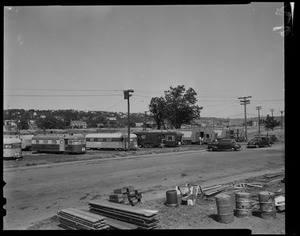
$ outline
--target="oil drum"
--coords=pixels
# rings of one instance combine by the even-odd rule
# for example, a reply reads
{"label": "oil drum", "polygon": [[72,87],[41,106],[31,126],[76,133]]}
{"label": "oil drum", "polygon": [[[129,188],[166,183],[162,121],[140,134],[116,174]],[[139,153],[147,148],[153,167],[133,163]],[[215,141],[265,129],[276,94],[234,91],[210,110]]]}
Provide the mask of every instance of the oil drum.
{"label": "oil drum", "polygon": [[236,200],[234,199],[236,199],[236,195],[234,191],[234,188],[230,189],[229,189],[226,191],[222,193],[229,195],[233,206],[233,209],[235,209],[236,203],[235,205]]}
{"label": "oil drum", "polygon": [[276,218],[276,214],[275,199],[275,194],[271,192],[267,191],[263,191],[258,194],[260,206],[260,214],[261,218],[265,219]]}
{"label": "oil drum", "polygon": [[177,191],[175,190],[168,190],[166,193],[166,205],[171,207],[175,207],[179,205],[178,204]]}
{"label": "oil drum", "polygon": [[236,195],[236,205],[235,214],[236,216],[241,218],[242,217],[247,217],[252,215],[252,203],[253,201],[251,200],[250,193],[244,192],[237,192]]}
{"label": "oil drum", "polygon": [[222,193],[215,196],[216,200],[218,215],[218,219],[220,223],[232,223],[234,220],[234,215],[232,202],[231,200],[231,196],[227,194]]}

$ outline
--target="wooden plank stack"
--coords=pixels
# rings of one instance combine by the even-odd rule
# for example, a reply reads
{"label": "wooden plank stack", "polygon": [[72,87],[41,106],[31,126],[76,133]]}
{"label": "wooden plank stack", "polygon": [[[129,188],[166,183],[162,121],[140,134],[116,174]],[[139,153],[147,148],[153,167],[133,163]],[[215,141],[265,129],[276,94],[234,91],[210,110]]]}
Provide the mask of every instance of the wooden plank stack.
{"label": "wooden plank stack", "polygon": [[109,229],[109,225],[106,224],[106,220],[105,217],[92,213],[91,212],[73,208],[66,208],[68,209],[59,210],[57,214],[59,222],[62,227],[66,229],[79,230],[100,230]]}
{"label": "wooden plank stack", "polygon": [[232,185],[217,185],[213,186],[204,188],[202,188],[202,192],[205,196],[207,198],[213,197],[218,194],[222,192],[224,192],[232,189]]}
{"label": "wooden plank stack", "polygon": [[109,196],[109,202],[119,203],[122,204],[134,206],[135,205],[139,202],[140,202],[142,197],[141,193],[137,190],[135,190],[133,186],[127,186],[129,187],[124,187],[120,189],[115,189]]}
{"label": "wooden plank stack", "polygon": [[156,218],[158,211],[154,210],[150,210],[116,203],[104,201],[89,201],[88,203],[90,207],[89,211],[95,213],[105,216],[105,217],[114,219],[120,221],[126,222],[137,226],[138,229],[152,229],[157,228],[158,221]]}

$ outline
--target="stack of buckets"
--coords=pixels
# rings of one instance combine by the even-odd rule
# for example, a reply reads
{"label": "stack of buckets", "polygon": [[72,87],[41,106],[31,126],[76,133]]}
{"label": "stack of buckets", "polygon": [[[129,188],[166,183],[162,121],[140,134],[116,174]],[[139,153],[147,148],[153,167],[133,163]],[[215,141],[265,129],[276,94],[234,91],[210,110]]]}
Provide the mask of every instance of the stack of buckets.
{"label": "stack of buckets", "polygon": [[[252,209],[255,204],[251,197],[250,193],[244,192],[237,192],[238,193],[233,192],[222,193],[215,196],[216,200],[218,215],[218,221],[221,223],[232,223],[234,220],[234,204],[235,206],[235,216],[240,218],[244,217],[248,217],[252,215]],[[275,198],[275,194],[271,192],[263,191],[258,194],[260,207],[260,217],[264,219],[276,218]]]}

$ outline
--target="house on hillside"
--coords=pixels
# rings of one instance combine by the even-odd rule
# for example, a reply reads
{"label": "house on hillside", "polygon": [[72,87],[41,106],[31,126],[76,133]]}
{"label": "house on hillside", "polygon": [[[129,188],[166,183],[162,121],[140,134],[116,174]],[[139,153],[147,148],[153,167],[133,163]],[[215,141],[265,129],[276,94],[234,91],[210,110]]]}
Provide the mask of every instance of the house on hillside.
{"label": "house on hillside", "polygon": [[106,117],[106,120],[104,124],[106,127],[115,128],[119,125],[118,124],[116,117]]}
{"label": "house on hillside", "polygon": [[87,128],[87,123],[84,121],[78,121],[74,120],[76,121],[71,121],[71,124],[70,125],[72,129],[76,128],[80,128],[85,129]]}

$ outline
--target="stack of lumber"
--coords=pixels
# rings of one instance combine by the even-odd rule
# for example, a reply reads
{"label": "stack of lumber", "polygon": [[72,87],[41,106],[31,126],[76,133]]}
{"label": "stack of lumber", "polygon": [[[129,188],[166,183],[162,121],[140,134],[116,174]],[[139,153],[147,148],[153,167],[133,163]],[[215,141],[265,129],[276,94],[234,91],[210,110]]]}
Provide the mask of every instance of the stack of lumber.
{"label": "stack of lumber", "polygon": [[118,221],[125,222],[135,225],[139,229],[153,229],[157,227],[158,220],[155,218],[158,212],[155,210],[151,210],[135,207],[125,205],[111,202],[103,201],[89,201],[88,203],[90,207],[89,211],[95,213],[102,215],[106,217],[106,219],[114,219]]}
{"label": "stack of lumber", "polygon": [[106,220],[105,217],[86,211],[73,208],[66,208],[68,209],[59,210],[57,214],[59,222],[62,227],[67,229],[78,230],[100,230],[109,229],[109,225],[106,224]]}
{"label": "stack of lumber", "polygon": [[205,197],[212,197],[220,193],[225,191],[232,190],[232,185],[228,184],[229,185],[218,185],[202,188],[202,192]]}
{"label": "stack of lumber", "polygon": [[109,202],[119,203],[122,204],[134,206],[135,205],[139,202],[140,202],[142,197],[141,193],[137,190],[135,190],[133,186],[127,186],[129,187],[124,187],[119,189],[115,189],[109,196]]}

